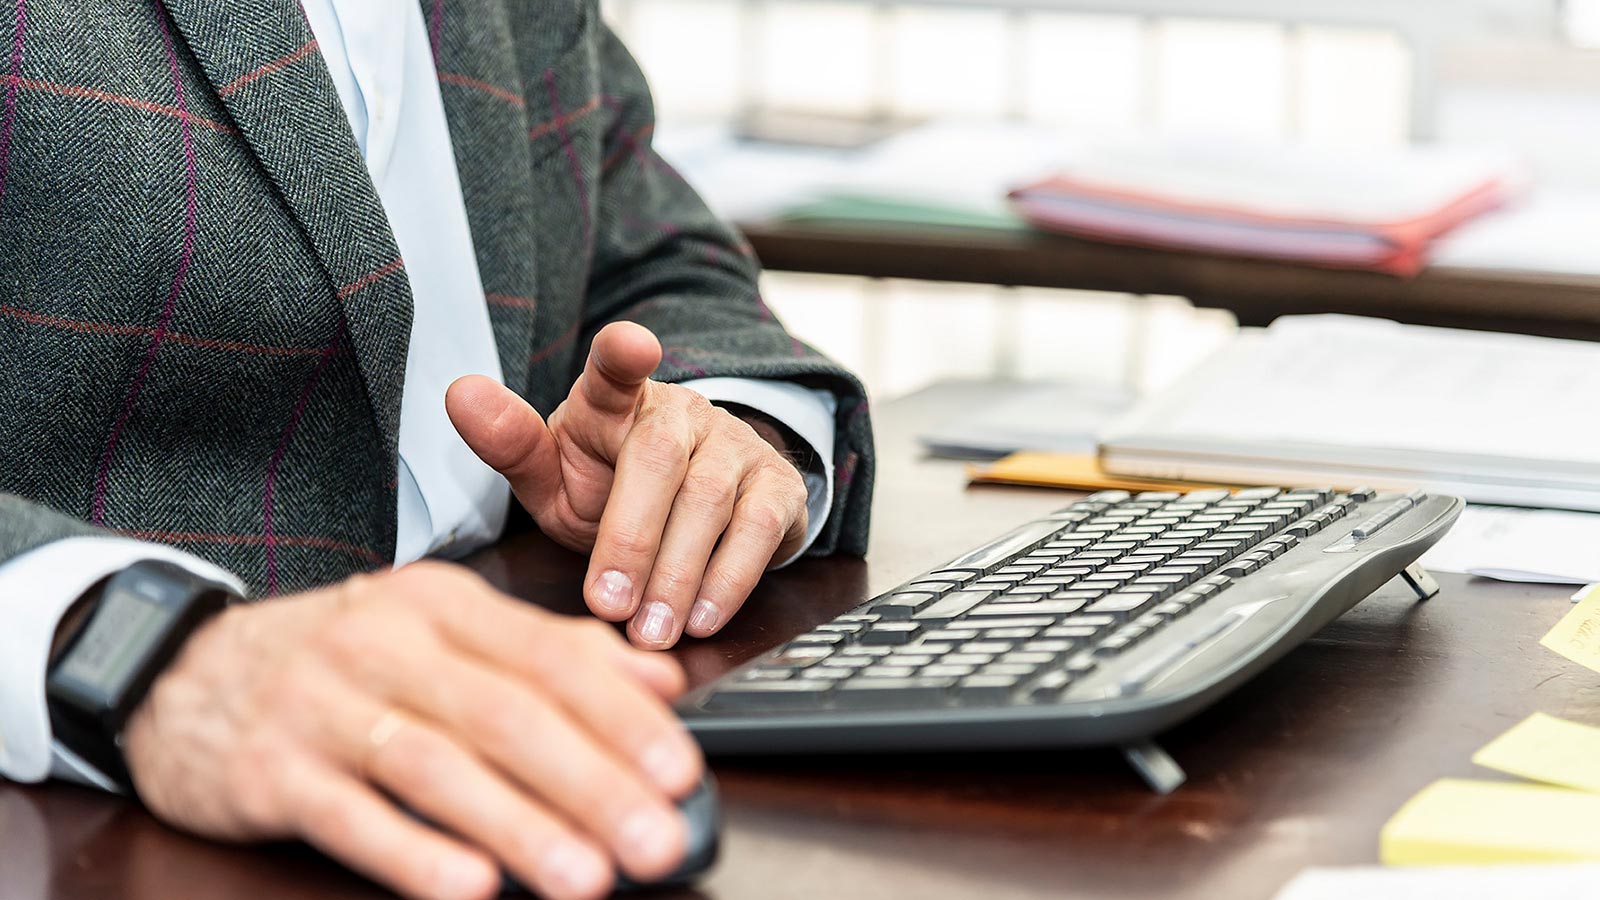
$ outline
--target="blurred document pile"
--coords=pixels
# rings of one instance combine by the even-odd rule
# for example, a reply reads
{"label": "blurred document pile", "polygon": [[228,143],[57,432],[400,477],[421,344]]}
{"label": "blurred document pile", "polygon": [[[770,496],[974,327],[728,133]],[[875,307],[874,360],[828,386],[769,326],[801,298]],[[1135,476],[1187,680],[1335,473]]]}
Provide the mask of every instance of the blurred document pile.
{"label": "blurred document pile", "polygon": [[1600,343],[1402,325],[1384,320],[1337,316],[1282,317],[1266,330],[1246,330],[1174,386],[1142,402],[1125,417],[1108,426],[1101,439],[1101,463],[1108,472],[1119,475],[1229,483],[1370,485],[1380,488],[1419,488],[1461,496],[1474,503],[1600,512],[1600,418],[1594,403],[1600,395]]}
{"label": "blurred document pile", "polygon": [[1075,155],[1051,177],[1014,190],[1010,195],[1022,217],[1037,227],[1093,239],[1166,248],[1214,252],[1412,275],[1424,268],[1431,244],[1450,230],[1513,199],[1526,186],[1521,167],[1507,154],[1433,146],[1379,151],[1337,151],[1306,148],[1183,142],[1143,142],[1124,146],[1102,146]]}

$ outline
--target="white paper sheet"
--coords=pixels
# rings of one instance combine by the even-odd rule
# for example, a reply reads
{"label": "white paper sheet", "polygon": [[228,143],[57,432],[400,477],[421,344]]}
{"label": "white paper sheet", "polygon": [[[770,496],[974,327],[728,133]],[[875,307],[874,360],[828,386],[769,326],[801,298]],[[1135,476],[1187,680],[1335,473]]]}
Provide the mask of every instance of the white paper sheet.
{"label": "white paper sheet", "polygon": [[1526,897],[1542,900],[1590,900],[1596,896],[1596,885],[1600,883],[1600,865],[1585,864],[1464,867],[1390,868],[1373,867],[1315,868],[1305,870],[1277,895],[1277,900],[1475,900],[1519,900]]}
{"label": "white paper sheet", "polygon": [[1424,566],[1435,570],[1470,574],[1506,581],[1582,585],[1600,581],[1600,514],[1470,505],[1449,534],[1422,558]]}

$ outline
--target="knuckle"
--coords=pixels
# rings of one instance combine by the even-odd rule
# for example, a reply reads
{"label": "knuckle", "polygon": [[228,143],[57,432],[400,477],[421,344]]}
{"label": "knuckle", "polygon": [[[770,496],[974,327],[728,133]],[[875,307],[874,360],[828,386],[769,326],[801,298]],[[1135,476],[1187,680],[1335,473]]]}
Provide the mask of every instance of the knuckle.
{"label": "knuckle", "polygon": [[447,739],[432,732],[423,732],[415,728],[409,728],[402,732],[408,739],[391,743],[394,772],[397,780],[403,782],[423,796],[446,796],[452,786],[451,748]]}
{"label": "knuckle", "polygon": [[[342,668],[363,663],[385,653],[389,645],[383,638],[374,618],[357,612],[339,614],[327,622],[315,638],[315,647],[322,655]],[[295,670],[291,668],[282,680],[286,686],[293,683]]]}
{"label": "knuckle", "polygon": [[469,697],[463,705],[463,723],[473,736],[476,744],[494,758],[514,757],[526,742],[528,733],[538,733],[545,718],[542,705],[522,697],[506,696],[504,692],[489,692]]}
{"label": "knuckle", "polygon": [[610,550],[615,554],[630,559],[641,559],[650,557],[655,553],[657,546],[657,537],[648,535],[635,524],[614,530],[609,536],[608,542]]}
{"label": "knuckle", "polygon": [[736,467],[719,465],[714,469],[710,467],[696,467],[686,475],[679,495],[683,502],[697,504],[709,509],[725,508],[733,503],[737,494],[737,485],[734,478]]}
{"label": "knuckle", "polygon": [[750,501],[742,512],[742,517],[748,527],[762,534],[781,534],[787,530],[789,517],[786,511],[780,508],[778,504],[770,498]]}
{"label": "knuckle", "polygon": [[652,470],[664,473],[676,470],[689,457],[689,442],[679,429],[669,427],[655,418],[642,423],[629,434],[628,443],[632,445],[641,464]]}

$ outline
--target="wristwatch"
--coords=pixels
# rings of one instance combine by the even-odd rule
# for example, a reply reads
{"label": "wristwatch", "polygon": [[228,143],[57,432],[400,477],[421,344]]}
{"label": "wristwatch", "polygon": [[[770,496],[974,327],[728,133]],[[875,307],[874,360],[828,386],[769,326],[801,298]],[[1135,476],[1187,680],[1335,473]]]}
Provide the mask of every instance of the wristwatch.
{"label": "wristwatch", "polygon": [[81,614],[68,614],[50,658],[46,683],[50,722],[55,739],[132,795],[134,791],[122,748],[122,730],[160,672],[172,661],[189,635],[238,596],[224,586],[198,577],[179,566],[167,562],[143,561],[123,569],[90,590],[80,601]]}

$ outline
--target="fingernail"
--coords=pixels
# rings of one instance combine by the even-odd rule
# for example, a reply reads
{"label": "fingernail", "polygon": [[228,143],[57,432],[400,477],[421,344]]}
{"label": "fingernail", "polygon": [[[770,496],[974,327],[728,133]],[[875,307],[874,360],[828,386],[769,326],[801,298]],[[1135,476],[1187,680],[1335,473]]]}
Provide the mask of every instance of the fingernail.
{"label": "fingernail", "polygon": [[560,840],[543,856],[541,869],[553,884],[565,893],[579,895],[594,895],[600,891],[608,874],[606,863],[591,849],[572,840]]}
{"label": "fingernail", "polygon": [[621,839],[626,853],[636,861],[650,867],[668,862],[668,858],[676,851],[678,842],[675,838],[674,831],[677,825],[668,815],[651,810],[642,810],[635,813],[624,823],[621,833]]}
{"label": "fingernail", "polygon": [[712,632],[717,626],[719,613],[717,607],[708,600],[702,599],[696,601],[692,607],[689,622],[689,629],[698,636],[705,636]]}
{"label": "fingernail", "polygon": [[686,750],[683,739],[663,738],[650,746],[641,758],[641,766],[658,786],[669,793],[679,791],[692,777],[695,760],[693,755]]}
{"label": "fingernail", "polygon": [[646,605],[638,620],[638,633],[649,643],[663,643],[671,638],[673,623],[673,613],[671,607],[660,601],[652,601]]}
{"label": "fingernail", "polygon": [[610,570],[603,573],[597,581],[598,592],[597,603],[606,612],[620,615],[630,612],[633,603],[632,582],[628,576],[618,571]]}

